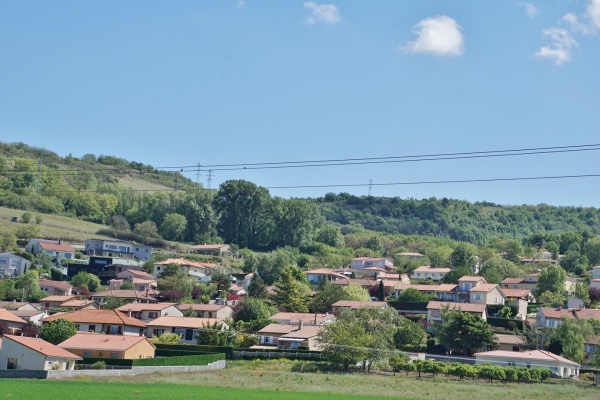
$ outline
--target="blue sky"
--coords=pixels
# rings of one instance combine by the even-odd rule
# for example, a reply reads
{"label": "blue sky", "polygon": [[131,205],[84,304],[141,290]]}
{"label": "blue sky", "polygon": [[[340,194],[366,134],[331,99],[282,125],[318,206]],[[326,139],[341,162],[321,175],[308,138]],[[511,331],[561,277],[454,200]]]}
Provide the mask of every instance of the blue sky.
{"label": "blue sky", "polygon": [[[79,156],[88,153],[113,155],[160,167],[398,156],[593,144],[600,143],[600,0],[549,0],[532,2],[464,0],[412,1],[176,1],[0,1],[0,141],[20,141],[65,155]],[[264,187],[433,181],[591,174],[599,174],[598,151],[479,159],[289,169],[213,171],[212,188],[228,179],[248,179]],[[600,206],[597,178],[425,185],[372,186],[371,194],[406,198],[445,197],[505,204],[539,204]],[[330,192],[368,193],[369,187],[272,189],[271,194],[286,197],[315,197]],[[200,179],[206,185],[207,172]]]}

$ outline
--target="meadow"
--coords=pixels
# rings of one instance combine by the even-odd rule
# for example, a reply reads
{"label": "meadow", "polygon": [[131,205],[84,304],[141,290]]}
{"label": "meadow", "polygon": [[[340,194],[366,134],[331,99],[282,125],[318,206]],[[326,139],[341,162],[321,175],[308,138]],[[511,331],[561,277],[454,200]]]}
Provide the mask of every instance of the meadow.
{"label": "meadow", "polygon": [[435,378],[424,374],[421,380],[410,376],[381,372],[344,374],[326,373],[302,373],[290,371],[295,362],[279,360],[275,361],[240,361],[228,362],[228,368],[217,371],[179,374],[173,373],[162,373],[116,378],[99,378],[83,377],[62,381],[0,380],[0,398],[23,399],[101,399],[117,397],[121,399],[142,399],[164,395],[176,399],[193,398],[212,399],[301,399],[326,400],[349,399],[353,400],[381,398],[459,400],[484,398],[488,400],[523,399],[556,400],[562,399],[595,400],[600,399],[600,389],[587,382],[564,380],[552,380],[546,383],[510,384],[496,382],[489,383],[482,380],[464,381],[439,376]]}

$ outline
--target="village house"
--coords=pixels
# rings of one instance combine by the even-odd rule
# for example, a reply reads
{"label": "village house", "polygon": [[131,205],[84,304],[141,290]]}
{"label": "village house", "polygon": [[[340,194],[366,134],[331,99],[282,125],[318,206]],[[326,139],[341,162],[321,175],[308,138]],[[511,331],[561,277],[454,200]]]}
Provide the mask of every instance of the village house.
{"label": "village house", "polygon": [[68,300],[60,304],[60,308],[69,308],[73,310],[92,309],[100,309],[100,304],[94,300],[84,299],[79,299],[75,298],[75,299]]}
{"label": "village house", "polygon": [[331,282],[332,285],[337,285],[345,287],[353,283],[364,288],[368,290],[372,287],[379,284],[378,280],[373,279],[361,278],[351,278],[345,277]]}
{"label": "village house", "polygon": [[78,331],[102,333],[114,335],[140,336],[145,334],[146,323],[137,319],[130,317],[123,313],[115,310],[105,310],[85,309],[68,313],[62,313],[56,314],[42,320],[42,325],[46,324],[59,319],[65,319],[74,323],[77,327]]}
{"label": "village house", "polygon": [[157,283],[153,276],[143,271],[131,269],[127,269],[117,274],[117,279],[124,280],[128,281],[134,285],[138,291],[144,291],[152,288],[156,289]]}
{"label": "village house", "polygon": [[448,273],[453,270],[450,268],[435,268],[427,266],[422,266],[415,269],[410,276],[411,279],[423,280],[430,279],[434,281],[440,281]]}
{"label": "village house", "polygon": [[539,274],[535,273],[533,274],[528,274],[523,278],[507,278],[500,282],[500,287],[510,289],[529,290],[533,293],[537,287],[537,283]]}
{"label": "village house", "polygon": [[522,352],[495,350],[494,351],[474,353],[476,364],[490,363],[490,364],[504,367],[509,366],[524,368],[548,368],[556,375],[562,378],[578,377],[580,365],[574,362],[552,353],[548,351],[538,350],[533,350]]}
{"label": "village house", "polygon": [[4,252],[0,254],[0,275],[6,275],[14,277],[21,275],[28,271],[31,267],[31,262],[25,258],[16,255],[10,252]]}
{"label": "village house", "polygon": [[75,362],[82,359],[81,357],[41,339],[36,338],[8,335],[4,335],[0,352],[0,369],[29,370],[74,370]]}
{"label": "village house", "polygon": [[145,336],[135,336],[107,335],[98,333],[78,332],[77,334],[66,340],[58,344],[59,347],[79,356],[85,358],[136,359],[154,358],[156,346]]}
{"label": "village house", "polygon": [[386,258],[359,257],[351,259],[350,264],[350,268],[354,270],[362,270],[368,267],[378,267],[384,270],[389,271],[394,271],[395,269],[392,261]]}
{"label": "village house", "polygon": [[188,304],[182,303],[177,305],[177,307],[181,312],[185,314],[189,313],[192,315],[185,315],[187,316],[200,318],[225,319],[230,318],[234,310],[229,305],[223,304]]}
{"label": "village house", "polygon": [[431,295],[435,295],[437,300],[448,302],[457,302],[457,291],[458,285],[454,284],[425,285],[415,284],[397,284],[394,289],[394,295],[397,297],[404,291],[410,288],[417,290],[425,294]]}
{"label": "village house", "polygon": [[158,302],[155,297],[150,296],[159,294],[153,290],[152,291],[148,290],[144,292],[141,292],[134,289],[129,289],[127,290],[111,290],[92,294],[92,299],[102,305],[106,302],[106,299],[110,297],[114,297],[130,303],[156,303]]}
{"label": "village house", "polygon": [[450,311],[457,310],[478,316],[484,320],[487,320],[487,312],[486,305],[484,304],[457,303],[434,301],[430,301],[427,306],[427,327],[430,328],[433,323],[441,323],[443,311],[447,309]]}
{"label": "village house", "polygon": [[417,252],[399,252],[401,253],[396,253],[396,256],[406,260],[413,261],[421,260],[427,256]]}
{"label": "village house", "polygon": [[339,313],[343,309],[347,309],[356,310],[360,308],[382,308],[389,307],[389,304],[387,302],[373,301],[358,301],[344,300],[340,300],[332,305],[332,313]]}
{"label": "village house", "polygon": [[77,299],[77,295],[71,295],[67,296],[61,295],[57,295],[53,296],[48,296],[40,300],[40,310],[50,310],[61,307],[61,304],[65,302],[70,300]]}
{"label": "village house", "polygon": [[555,328],[559,326],[563,318],[587,320],[593,319],[600,320],[600,310],[596,309],[588,309],[584,308],[580,309],[574,309],[570,308],[568,309],[556,307],[557,308],[545,307],[540,307],[536,317],[536,325],[539,327],[548,327]]}
{"label": "village house", "polygon": [[484,277],[478,276],[463,276],[458,280],[457,297],[459,302],[468,302],[470,299],[470,293],[471,289],[481,284],[488,284]]}
{"label": "village house", "polygon": [[35,255],[42,255],[50,257],[54,263],[60,263],[63,259],[72,260],[74,259],[75,251],[73,247],[70,244],[59,241],[55,243],[50,243],[47,241],[43,241],[38,239],[38,241],[33,244],[30,252]]}
{"label": "village house", "polygon": [[496,333],[497,344],[498,346],[497,350],[511,351],[518,352],[520,351],[520,347],[524,344],[523,338],[517,335]]}
{"label": "village house", "polygon": [[31,323],[37,325],[41,325],[41,319],[48,317],[48,314],[44,311],[37,310],[33,311],[29,310],[7,310],[12,314],[28,323]]}
{"label": "village house", "polygon": [[38,284],[41,290],[48,293],[50,295],[64,296],[68,296],[72,295],[72,291],[73,287],[69,282],[48,280],[44,279],[39,279]]}
{"label": "village house", "polygon": [[166,265],[175,264],[179,266],[182,272],[186,273],[188,277],[196,281],[210,281],[210,275],[215,272],[226,273],[227,269],[217,264],[211,263],[196,262],[188,261],[182,258],[170,258],[160,262],[155,262],[153,270],[153,276],[156,280],[160,277],[161,271]]}
{"label": "village house", "polygon": [[182,336],[180,343],[195,344],[199,330],[204,329],[213,329],[214,324],[221,323],[221,330],[228,330],[229,328],[228,324],[221,319],[184,317],[178,317],[166,316],[164,317],[160,317],[155,320],[148,323],[147,335],[150,339],[153,336],[159,336],[165,332],[171,332]]}
{"label": "village house", "polygon": [[28,302],[18,302],[15,300],[11,301],[0,301],[0,309],[3,308],[13,310],[24,310],[35,311],[39,310],[35,306]]}
{"label": "village house", "polygon": [[333,272],[332,270],[321,268],[322,269],[317,269],[304,271],[309,284],[311,284],[313,287],[318,286],[325,280],[331,281],[335,281],[341,279],[346,279],[346,276]]}
{"label": "village house", "polygon": [[149,322],[161,317],[168,316],[179,317],[183,317],[183,313],[177,308],[177,303],[159,303],[155,304],[139,303],[131,303],[118,308],[115,310],[122,312],[131,317],[139,319],[145,322]]}
{"label": "village house", "polygon": [[224,244],[202,244],[196,245],[191,247],[187,249],[187,253],[202,254],[202,255],[217,256],[223,257],[224,256],[229,256],[232,254],[231,250],[230,245]]}
{"label": "village house", "polygon": [[0,322],[5,322],[9,330],[9,333],[17,333],[27,322],[21,318],[20,318],[13,314],[9,311],[4,309],[0,309]]}
{"label": "village house", "polygon": [[299,313],[279,312],[268,318],[274,323],[280,324],[293,325],[316,326],[323,325],[327,323],[335,321],[336,319],[334,315],[326,313],[327,314],[307,313]]}
{"label": "village house", "polygon": [[485,283],[481,283],[476,286],[471,288],[469,291],[470,299],[470,303],[476,304],[497,305],[503,305],[505,302],[505,295],[498,285]]}
{"label": "village house", "polygon": [[271,324],[259,330],[259,345],[251,348],[268,348],[291,349],[298,349],[302,347],[311,350],[318,350],[319,348],[316,340],[318,333],[322,330],[323,326],[311,326],[297,325]]}
{"label": "village house", "polygon": [[146,261],[151,260],[152,248],[153,247],[129,242],[115,240],[93,239],[86,239],[84,247],[87,255],[91,256],[110,257],[115,257],[127,259],[136,259]]}

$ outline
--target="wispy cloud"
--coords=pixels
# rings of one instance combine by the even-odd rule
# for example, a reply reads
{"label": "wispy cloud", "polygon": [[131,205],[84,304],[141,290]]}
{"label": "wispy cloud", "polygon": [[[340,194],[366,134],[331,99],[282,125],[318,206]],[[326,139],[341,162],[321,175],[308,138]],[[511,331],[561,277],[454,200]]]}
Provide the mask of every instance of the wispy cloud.
{"label": "wispy cloud", "polygon": [[571,61],[571,49],[578,47],[578,43],[571,36],[569,32],[565,29],[553,27],[543,30],[542,32],[545,37],[552,41],[551,45],[541,47],[534,55],[540,58],[546,58],[552,60],[556,66]]}
{"label": "wispy cloud", "polygon": [[310,14],[305,18],[305,23],[309,25],[313,25],[317,23],[328,24],[335,24],[341,22],[341,16],[339,10],[337,6],[333,4],[318,4],[314,2],[310,1],[304,3],[304,7],[310,11]]}
{"label": "wispy cloud", "polygon": [[518,2],[516,5],[525,9],[526,14],[530,17],[535,17],[538,13],[538,8],[533,4],[532,3]]}
{"label": "wispy cloud", "polygon": [[590,0],[586,9],[585,15],[588,18],[595,29],[600,29],[600,0]]}
{"label": "wispy cloud", "polygon": [[568,13],[563,16],[562,21],[567,23],[574,32],[580,32],[586,34],[596,33],[600,28],[600,0],[588,0],[588,4],[581,18],[574,13]]}
{"label": "wispy cloud", "polygon": [[461,56],[464,52],[464,39],[460,25],[453,18],[443,15],[423,19],[415,25],[412,31],[416,36],[415,40],[407,43],[402,49],[406,51],[416,53],[426,53],[441,56]]}
{"label": "wispy cloud", "polygon": [[236,3],[237,6],[241,8],[243,8],[245,5],[245,0],[237,0]]}

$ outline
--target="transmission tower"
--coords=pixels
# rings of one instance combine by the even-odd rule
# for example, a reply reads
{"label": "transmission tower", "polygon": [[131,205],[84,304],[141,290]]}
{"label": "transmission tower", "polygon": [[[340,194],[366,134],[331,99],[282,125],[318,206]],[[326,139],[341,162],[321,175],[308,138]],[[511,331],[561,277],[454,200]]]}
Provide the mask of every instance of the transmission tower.
{"label": "transmission tower", "polygon": [[210,170],[208,171],[207,184],[207,188],[209,189],[211,188],[212,178],[213,177],[212,170]]}
{"label": "transmission tower", "polygon": [[368,196],[371,196],[372,187],[372,183],[373,183],[372,179],[369,180],[369,185]]}
{"label": "transmission tower", "polygon": [[201,172],[201,164],[199,163],[197,164],[196,179],[196,183],[199,184],[200,184],[200,179],[202,175]]}

